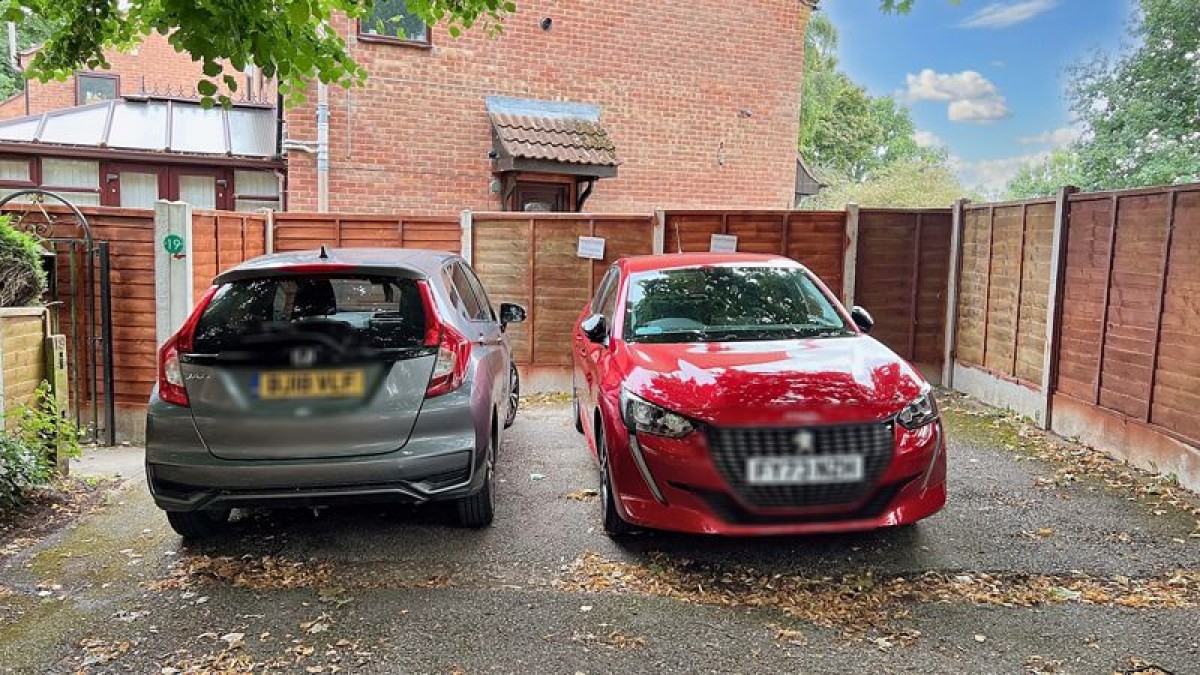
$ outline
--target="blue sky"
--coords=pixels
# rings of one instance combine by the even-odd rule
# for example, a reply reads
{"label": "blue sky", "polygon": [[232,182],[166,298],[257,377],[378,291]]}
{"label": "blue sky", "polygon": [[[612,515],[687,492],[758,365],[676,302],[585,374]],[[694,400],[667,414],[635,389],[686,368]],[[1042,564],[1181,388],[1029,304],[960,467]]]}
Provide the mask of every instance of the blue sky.
{"label": "blue sky", "polygon": [[1073,129],[1064,93],[1067,68],[1097,49],[1112,52],[1127,42],[1126,24],[1134,9],[1134,0],[963,0],[957,5],[949,0],[918,0],[910,15],[881,14],[876,0],[822,0],[820,6],[839,29],[841,68],[875,95],[893,94],[910,105],[921,141],[946,147],[964,183],[998,191],[1022,164],[1033,162],[1078,133]]}

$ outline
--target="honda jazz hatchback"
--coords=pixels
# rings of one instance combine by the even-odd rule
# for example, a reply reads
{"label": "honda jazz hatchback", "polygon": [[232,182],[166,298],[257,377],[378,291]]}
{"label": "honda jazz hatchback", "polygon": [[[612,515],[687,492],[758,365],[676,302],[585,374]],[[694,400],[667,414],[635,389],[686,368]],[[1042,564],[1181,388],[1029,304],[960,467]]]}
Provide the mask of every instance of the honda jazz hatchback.
{"label": "honda jazz hatchback", "polygon": [[848,312],[814,274],[793,260],[772,256],[688,254],[624,259],[611,267],[579,319],[573,338],[577,425],[599,463],[604,528],[609,534],[622,534],[633,526],[698,533],[761,535],[860,530],[914,523],[938,511],[946,501],[945,438],[930,387],[914,368],[868,334],[873,320],[861,307]]}
{"label": "honda jazz hatchback", "polygon": [[198,538],[214,531],[235,507],[307,506],[371,500],[454,500],[463,526],[486,527],[494,516],[494,466],[503,428],[512,423],[517,404],[518,379],[504,335],[506,325],[525,320],[522,307],[504,303],[496,315],[477,276],[461,258],[449,254],[402,250],[322,250],[260,257],[219,275],[180,330],[159,351],[157,383],[147,408],[146,476],[153,497],[179,535]]}

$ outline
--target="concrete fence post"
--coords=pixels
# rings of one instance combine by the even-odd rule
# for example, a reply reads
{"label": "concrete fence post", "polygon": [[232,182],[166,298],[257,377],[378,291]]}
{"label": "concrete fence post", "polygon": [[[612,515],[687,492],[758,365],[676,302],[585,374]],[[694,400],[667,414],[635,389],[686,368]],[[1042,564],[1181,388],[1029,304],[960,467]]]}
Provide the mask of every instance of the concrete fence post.
{"label": "concrete fence post", "polygon": [[855,293],[857,258],[858,250],[860,209],[858,204],[851,203],[846,205],[845,214],[845,245],[843,265],[843,302],[848,307],[853,307],[855,300]]}
{"label": "concrete fence post", "polygon": [[155,203],[154,247],[155,262],[156,335],[157,344],[161,345],[184,324],[192,309],[193,304],[192,205],[185,203],[160,200]]}
{"label": "concrete fence post", "polygon": [[954,361],[956,357],[957,319],[959,288],[959,279],[961,267],[962,239],[965,217],[965,208],[970,200],[960,199],[953,205],[950,250],[947,287],[945,317],[942,386],[946,388],[953,388]]}
{"label": "concrete fence post", "polygon": [[274,210],[270,209],[264,209],[265,213],[264,224],[264,254],[271,254],[275,252],[274,248],[275,244],[275,236]]}
{"label": "concrete fence post", "polygon": [[666,215],[664,209],[655,209],[654,215],[652,237],[652,253],[657,255],[665,252]]}
{"label": "concrete fence post", "polygon": [[1046,317],[1046,336],[1044,349],[1041,388],[1043,414],[1041,424],[1043,429],[1051,429],[1054,388],[1056,381],[1059,348],[1061,340],[1061,305],[1065,275],[1066,254],[1070,212],[1070,196],[1079,190],[1074,186],[1064,186],[1058,193],[1055,208],[1050,265]]}
{"label": "concrete fence post", "polygon": [[461,240],[460,247],[462,258],[466,260],[468,264],[473,264],[473,212],[470,210],[462,210],[460,217]]}

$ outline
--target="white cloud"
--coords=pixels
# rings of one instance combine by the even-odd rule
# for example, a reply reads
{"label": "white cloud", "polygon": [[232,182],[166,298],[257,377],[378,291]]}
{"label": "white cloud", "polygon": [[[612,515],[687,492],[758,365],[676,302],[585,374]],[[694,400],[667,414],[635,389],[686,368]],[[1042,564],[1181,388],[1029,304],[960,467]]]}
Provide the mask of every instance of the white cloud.
{"label": "white cloud", "polygon": [[945,147],[945,142],[933,132],[918,130],[914,134],[914,138],[918,146],[925,148],[932,148],[936,149]]}
{"label": "white cloud", "polygon": [[1018,142],[1023,145],[1048,145],[1056,148],[1069,145],[1080,139],[1082,135],[1082,130],[1076,127],[1062,127],[1057,129],[1045,131],[1037,135],[1019,137]]}
{"label": "white cloud", "polygon": [[1043,163],[1050,155],[1049,151],[986,160],[967,161],[955,156],[949,157],[949,164],[965,186],[982,190],[989,197],[997,197],[1021,168]]}
{"label": "white cloud", "polygon": [[1032,19],[1052,9],[1058,4],[1058,0],[1023,0],[1015,2],[1000,2],[987,5],[966,19],[960,26],[966,28],[1000,29],[1012,26]]}
{"label": "white cloud", "polygon": [[925,100],[947,102],[949,119],[958,122],[986,124],[1006,118],[1012,114],[1005,99],[994,84],[981,74],[970,70],[957,73],[939,73],[931,69],[925,69],[917,74],[909,73],[906,77],[907,90],[899,95],[910,103]]}

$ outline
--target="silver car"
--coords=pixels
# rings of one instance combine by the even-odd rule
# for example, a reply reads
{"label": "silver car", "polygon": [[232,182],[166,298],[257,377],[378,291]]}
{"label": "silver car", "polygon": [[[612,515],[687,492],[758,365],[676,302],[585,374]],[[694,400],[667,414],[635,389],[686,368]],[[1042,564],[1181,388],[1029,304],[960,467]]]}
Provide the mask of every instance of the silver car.
{"label": "silver car", "polygon": [[461,525],[481,528],[491,524],[494,512],[494,466],[503,431],[515,419],[520,383],[504,333],[507,325],[525,320],[524,308],[505,303],[495,313],[479,280],[465,260],[450,254],[411,250],[323,248],[318,251],[261,256],[219,275],[180,331],[159,349],[157,385],[148,404],[145,465],[150,491],[176,532],[192,539],[212,534],[228,519],[232,508],[314,506],[350,502],[455,500]]}

